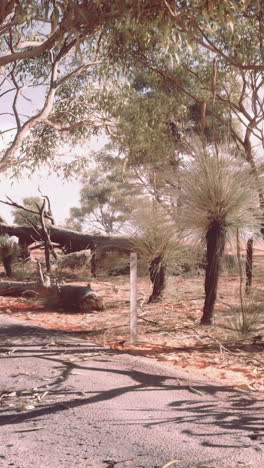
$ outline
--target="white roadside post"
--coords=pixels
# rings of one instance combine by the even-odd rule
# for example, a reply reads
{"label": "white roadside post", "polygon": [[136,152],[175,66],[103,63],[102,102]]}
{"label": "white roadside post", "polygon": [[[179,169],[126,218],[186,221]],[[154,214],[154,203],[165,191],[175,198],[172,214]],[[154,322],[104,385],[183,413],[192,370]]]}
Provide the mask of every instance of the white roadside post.
{"label": "white roadside post", "polygon": [[131,253],[130,256],[130,340],[131,344],[136,345],[137,339],[137,254],[135,253]]}

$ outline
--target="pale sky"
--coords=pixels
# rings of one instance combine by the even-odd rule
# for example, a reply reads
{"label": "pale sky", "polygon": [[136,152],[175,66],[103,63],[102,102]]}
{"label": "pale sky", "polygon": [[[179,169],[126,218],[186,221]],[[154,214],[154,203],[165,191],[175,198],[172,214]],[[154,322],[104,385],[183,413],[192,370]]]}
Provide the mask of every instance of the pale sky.
{"label": "pale sky", "polygon": [[[0,200],[6,200],[6,194],[14,201],[18,203],[22,203],[23,198],[31,196],[40,196],[38,189],[39,186],[43,195],[47,195],[50,199],[54,217],[57,225],[64,224],[64,220],[69,216],[69,211],[71,207],[79,205],[79,199],[80,185],[77,179],[70,182],[65,181],[65,182],[58,178],[55,174],[50,176],[38,174],[36,174],[30,178],[21,178],[21,180],[11,181],[3,177],[0,186]],[[13,223],[12,212],[12,208],[4,204],[0,203],[0,215],[9,223]]]}
{"label": "pale sky", "polygon": [[[31,196],[40,196],[38,189],[39,187],[43,195],[47,195],[50,199],[56,224],[61,225],[69,215],[70,208],[79,205],[80,182],[77,178],[68,182],[56,176],[56,174],[48,175],[48,171],[44,167],[30,178],[27,176],[21,176],[20,180],[14,179],[10,179],[8,175],[4,173],[0,174],[0,200],[6,200],[7,195],[14,201],[18,203],[22,203],[22,199]],[[19,97],[18,108],[23,122],[42,108],[45,97],[45,87],[38,85],[37,90],[30,88],[25,88]],[[12,107],[15,89],[1,97],[0,131],[5,131],[16,127],[13,110]],[[102,136],[98,137],[94,136],[87,143],[74,149],[74,154],[83,154],[89,157],[89,152],[101,149],[107,143],[107,136]],[[9,223],[13,223],[12,208],[4,204],[0,203],[0,215]],[[6,148],[9,140],[15,134],[12,130],[10,132],[0,135],[0,150]],[[1,86],[1,93],[11,86],[8,81]],[[71,153],[71,148],[66,146],[65,152],[69,161],[68,155]]]}
{"label": "pale sky", "polygon": [[[43,168],[29,178],[28,176],[17,179],[10,179],[5,173],[1,174],[0,187],[0,200],[6,200],[7,195],[14,201],[21,204],[23,199],[30,196],[40,196],[38,189],[39,187],[43,194],[50,198],[53,214],[57,225],[63,225],[65,220],[69,215],[70,207],[79,206],[79,197],[81,185],[78,178],[67,181],[60,178],[55,174],[48,175],[48,171]],[[12,212],[12,208],[4,204],[0,203],[0,215],[9,223],[13,223]],[[106,137],[93,137],[89,144],[90,151],[99,150],[106,142]]]}

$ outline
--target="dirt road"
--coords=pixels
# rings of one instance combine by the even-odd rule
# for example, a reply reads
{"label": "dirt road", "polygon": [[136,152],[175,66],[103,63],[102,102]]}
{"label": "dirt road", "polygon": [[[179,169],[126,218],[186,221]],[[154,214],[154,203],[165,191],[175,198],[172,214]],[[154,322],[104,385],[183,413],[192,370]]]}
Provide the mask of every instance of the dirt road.
{"label": "dirt road", "polygon": [[68,334],[39,328],[15,321],[2,314],[0,318],[0,357],[1,361],[0,392],[0,466],[4,468],[72,468],[118,468],[133,467],[155,468],[168,467],[187,468],[208,467],[221,468],[264,467],[263,401],[254,395],[235,391],[230,387],[207,382],[195,377],[158,364],[153,361],[134,357],[101,348]]}

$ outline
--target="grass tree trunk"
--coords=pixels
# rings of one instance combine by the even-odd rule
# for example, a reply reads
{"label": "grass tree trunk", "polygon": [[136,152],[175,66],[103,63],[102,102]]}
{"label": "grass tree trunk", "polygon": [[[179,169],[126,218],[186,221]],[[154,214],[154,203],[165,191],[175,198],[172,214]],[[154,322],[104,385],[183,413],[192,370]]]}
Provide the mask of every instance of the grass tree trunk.
{"label": "grass tree trunk", "polygon": [[213,321],[214,307],[215,303],[217,294],[217,289],[220,272],[221,261],[223,256],[225,244],[226,234],[226,230],[224,226],[216,221],[212,225],[207,232],[206,239],[207,248],[206,255],[206,265],[205,288],[205,301],[203,311],[203,315],[201,320],[201,324],[211,325]]}
{"label": "grass tree trunk", "polygon": [[3,257],[3,263],[6,273],[7,276],[10,277],[12,276],[12,262],[13,258],[12,255],[7,256]]}
{"label": "grass tree trunk", "polygon": [[252,284],[253,270],[253,239],[251,238],[247,240],[246,259],[246,285],[245,292],[248,294],[250,292]]}
{"label": "grass tree trunk", "polygon": [[149,266],[150,280],[151,278],[152,284],[152,293],[150,297],[149,298],[148,303],[151,303],[160,301],[163,295],[166,285],[166,266],[163,262],[162,259],[163,260],[161,256],[158,256],[152,260]]}

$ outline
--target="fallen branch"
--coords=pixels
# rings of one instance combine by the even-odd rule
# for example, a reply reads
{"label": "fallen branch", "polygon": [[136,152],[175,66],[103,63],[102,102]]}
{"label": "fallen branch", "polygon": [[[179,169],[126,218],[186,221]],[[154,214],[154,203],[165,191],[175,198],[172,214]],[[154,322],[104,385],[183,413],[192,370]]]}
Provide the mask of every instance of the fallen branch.
{"label": "fallen branch", "polygon": [[232,352],[229,350],[224,346],[216,339],[210,335],[206,334],[207,335],[201,335],[195,330],[194,330],[199,339],[206,338],[208,338],[215,342],[219,347],[221,355],[222,354],[225,352],[230,353]]}
{"label": "fallen branch", "polygon": [[146,319],[141,315],[139,315],[138,318],[143,320],[145,322],[152,325],[159,325],[159,322],[147,319]]}
{"label": "fallen branch", "polygon": [[180,336],[176,336],[168,332],[161,333],[164,335],[167,335],[174,338],[175,339],[182,339],[187,338],[196,337],[202,340],[202,339],[207,338],[211,339],[213,341],[219,346],[220,352],[222,354],[225,352],[233,354],[230,350],[229,350],[216,339],[210,335],[206,334],[200,334],[195,330],[194,329],[195,334],[191,335]]}
{"label": "fallen branch", "polygon": [[[138,318],[139,318],[146,322],[147,323],[154,325],[159,325],[159,322],[148,319],[146,319],[141,315],[139,315]],[[144,301],[142,303],[138,302],[138,304],[143,313],[146,314],[147,312],[146,313],[143,307]]]}

